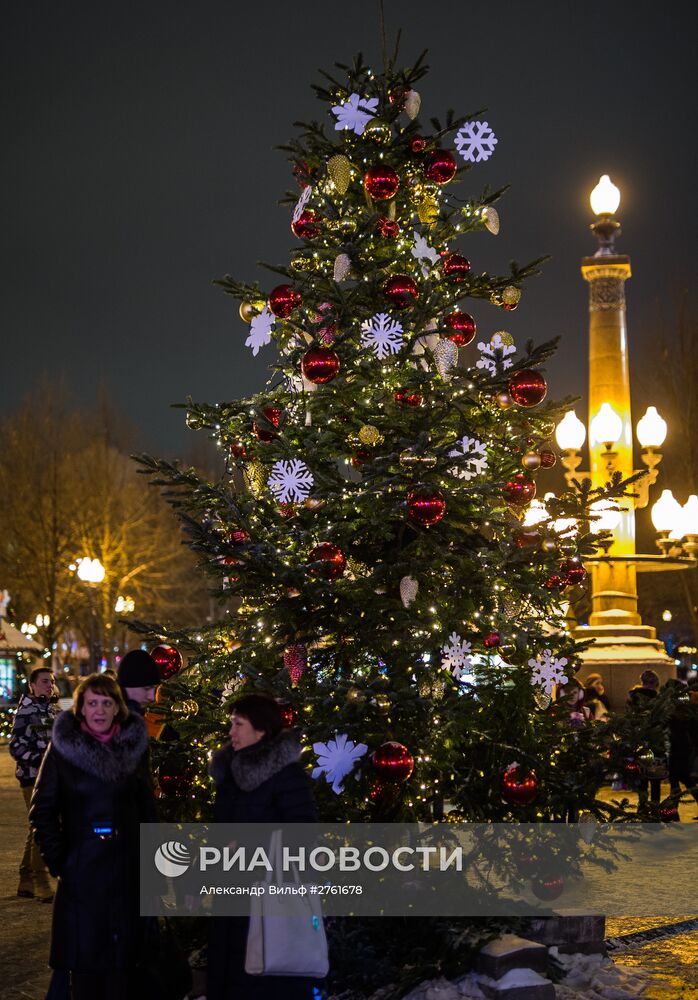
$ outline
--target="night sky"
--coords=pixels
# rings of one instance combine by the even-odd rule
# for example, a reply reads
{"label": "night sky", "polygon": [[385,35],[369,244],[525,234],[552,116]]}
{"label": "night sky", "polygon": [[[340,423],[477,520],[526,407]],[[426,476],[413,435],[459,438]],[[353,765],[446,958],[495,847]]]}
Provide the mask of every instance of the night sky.
{"label": "night sky", "polygon": [[[1,413],[13,410],[43,374],[63,375],[76,399],[91,403],[104,383],[141,430],[140,446],[167,455],[185,452],[193,436],[170,404],[186,397],[215,402],[261,389],[271,348],[254,359],[243,344],[248,328],[238,317],[236,304],[209,283],[226,272],[269,288],[278,283],[255,262],[285,263],[293,243],[288,210],[275,202],[294,185],[284,154],[272,149],[293,135],[292,122],[324,113],[309,87],[319,68],[349,60],[359,50],[378,65],[377,3],[200,2],[143,1],[112,4],[14,2],[4,13],[1,39],[2,107]],[[579,257],[594,251],[588,193],[606,171],[622,190],[620,251],[631,254],[634,276],[627,287],[634,370],[639,372],[663,321],[670,325],[679,288],[696,279],[696,158],[694,80],[697,4],[681,3],[464,2],[428,3],[386,1],[389,29],[403,28],[402,61],[411,63],[426,46],[432,71],[420,84],[424,122],[451,107],[461,114],[487,107],[487,118],[500,139],[493,158],[471,170],[457,193],[477,195],[483,186],[513,185],[499,207],[503,229],[497,239],[484,232],[461,241],[474,269],[507,272],[508,262],[552,254],[543,277],[530,283],[517,313],[507,315],[484,303],[472,306],[482,333],[507,327],[519,341],[563,335],[560,352],[550,367],[551,395],[585,394],[587,290],[579,272]]]}

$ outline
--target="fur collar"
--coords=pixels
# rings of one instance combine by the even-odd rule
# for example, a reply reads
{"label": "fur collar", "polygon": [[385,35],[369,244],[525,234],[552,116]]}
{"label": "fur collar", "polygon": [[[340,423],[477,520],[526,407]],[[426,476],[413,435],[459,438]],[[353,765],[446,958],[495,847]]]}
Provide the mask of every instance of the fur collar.
{"label": "fur collar", "polygon": [[81,730],[73,711],[62,711],[57,717],[52,730],[52,743],[55,750],[70,763],[82,770],[104,781],[115,782],[123,779],[135,771],[147,749],[148,737],[145,721],[131,712],[121,727],[121,731],[105,744],[93,739]]}
{"label": "fur collar", "polygon": [[284,730],[271,740],[265,739],[242,750],[236,752],[229,746],[217,751],[212,758],[210,772],[216,784],[220,785],[229,772],[239,788],[244,791],[252,791],[289,765],[299,761],[301,753],[300,745],[294,733],[288,730]]}

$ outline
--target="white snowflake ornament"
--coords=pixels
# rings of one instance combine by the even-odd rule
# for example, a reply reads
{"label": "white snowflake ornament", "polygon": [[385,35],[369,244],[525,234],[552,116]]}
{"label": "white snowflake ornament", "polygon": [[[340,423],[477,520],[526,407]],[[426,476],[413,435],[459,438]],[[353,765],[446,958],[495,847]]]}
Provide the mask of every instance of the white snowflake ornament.
{"label": "white snowflake ornament", "polygon": [[459,634],[453,632],[448,638],[448,642],[442,646],[442,666],[448,669],[456,680],[460,680],[463,674],[471,674],[474,663],[474,659],[471,655],[472,646],[470,642],[462,640]]}
{"label": "white snowflake ornament", "polygon": [[454,141],[456,148],[466,162],[479,162],[488,160],[493,152],[498,140],[487,122],[471,122],[465,124],[457,133]]}
{"label": "white snowflake ornament", "polygon": [[292,225],[299,221],[312,194],[312,186],[308,185],[303,191],[294,209],[292,220]]}
{"label": "white snowflake ornament", "polygon": [[388,356],[399,352],[403,344],[403,327],[397,320],[393,320],[388,313],[379,313],[363,322],[361,327],[362,333],[361,341],[363,346],[371,349],[377,357],[381,360]]}
{"label": "white snowflake ornament", "polygon": [[[423,261],[428,261],[432,264],[437,264],[440,260],[440,256],[434,248],[428,245],[426,238],[422,236],[416,231],[414,231],[415,242],[411,250],[412,255],[415,259]],[[427,277],[429,273],[429,268],[423,263],[421,266],[422,276]]]}
{"label": "white snowflake ornament", "polygon": [[314,477],[305,463],[298,459],[277,461],[273,466],[267,483],[279,503],[302,502],[307,498],[314,483]]}
{"label": "white snowflake ornament", "polygon": [[337,120],[334,130],[350,130],[359,135],[363,134],[367,123],[374,117],[378,106],[378,98],[362,98],[358,93],[353,93],[347,100],[335,106],[331,109]]}
{"label": "white snowflake ornament", "polygon": [[[491,376],[496,376],[498,365],[503,370],[511,368],[513,363],[509,357],[516,353],[516,347],[514,343],[506,343],[500,333],[495,333],[488,344],[480,341],[476,346],[482,354],[475,367],[487,370]],[[494,355],[497,351],[501,352],[500,360]]]}
{"label": "white snowflake ornament", "polygon": [[449,452],[449,457],[458,459],[458,465],[450,470],[451,474],[468,481],[477,475],[481,475],[488,468],[488,462],[486,454],[486,445],[477,439],[465,436],[457,441],[457,447]]}
{"label": "white snowflake ornament", "polygon": [[531,683],[540,686],[545,693],[550,696],[555,685],[567,683],[568,677],[565,671],[568,661],[565,657],[555,658],[549,648],[535,658],[529,659],[528,664],[532,669]]}
{"label": "white snowflake ornament", "polygon": [[266,304],[261,312],[252,318],[250,326],[250,332],[244,344],[252,349],[253,356],[257,356],[261,347],[268,345],[271,341],[271,332],[274,328],[275,318]]}
{"label": "white snowflake ornament", "polygon": [[335,734],[335,738],[330,740],[326,744],[319,742],[313,744],[313,750],[317,755],[318,760],[317,765],[312,772],[312,778],[317,779],[324,773],[326,781],[332,785],[332,790],[337,794],[342,794],[344,780],[354,767],[359,758],[366,754],[368,747],[362,743],[356,744],[348,738],[347,734]]}

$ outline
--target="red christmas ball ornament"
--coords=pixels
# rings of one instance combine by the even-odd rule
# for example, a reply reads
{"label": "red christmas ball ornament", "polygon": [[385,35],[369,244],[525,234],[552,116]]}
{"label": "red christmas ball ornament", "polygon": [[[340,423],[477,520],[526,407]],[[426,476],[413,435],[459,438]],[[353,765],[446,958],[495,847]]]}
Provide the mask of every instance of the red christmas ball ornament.
{"label": "red christmas ball ornament", "polygon": [[635,760],[629,759],[624,762],[623,769],[626,775],[632,778],[639,776],[640,770],[640,766]]}
{"label": "red christmas ball ornament", "polygon": [[390,104],[401,109],[404,105],[407,95],[411,89],[402,85],[397,85],[389,91],[388,98]]}
{"label": "red christmas ball ornament", "polygon": [[537,371],[524,369],[515,373],[512,377],[509,384],[509,394],[518,405],[524,407],[531,407],[536,405],[544,399],[547,393],[547,383],[541,374]]}
{"label": "red christmas ball ornament", "polygon": [[455,253],[450,253],[444,258],[443,265],[443,271],[446,277],[455,282],[462,282],[466,279],[471,269],[470,261],[462,255]]}
{"label": "red christmas ball ornament", "polygon": [[540,541],[540,534],[534,530],[525,530],[518,533],[515,537],[515,544],[522,549],[537,545]]}
{"label": "red christmas ball ornament", "polygon": [[397,192],[400,182],[399,176],[393,168],[385,164],[381,164],[367,169],[364,175],[363,181],[365,189],[371,198],[376,201],[383,201],[391,199]]}
{"label": "red christmas ball ornament", "polygon": [[290,702],[279,701],[278,703],[281,712],[283,727],[289,729],[295,725],[296,715],[294,708]]}
{"label": "red christmas ball ornament", "polygon": [[327,383],[336,377],[340,370],[340,358],[335,350],[314,344],[305,354],[302,359],[301,366],[304,377],[311,383],[320,385]]}
{"label": "red christmas ball ornament", "polygon": [[162,681],[166,680],[177,674],[182,667],[183,663],[182,655],[176,647],[166,644],[162,644],[157,646],[150,651],[150,655],[160,671],[160,676]]}
{"label": "red christmas ball ornament", "polygon": [[380,746],[371,756],[371,762],[377,773],[380,781],[391,783],[402,783],[408,780],[414,769],[414,759],[405,746],[398,742],[390,741]]}
{"label": "red christmas ball ornament", "polygon": [[367,449],[360,449],[351,457],[351,464],[355,467],[359,467],[367,461],[371,459],[372,455],[371,451]]}
{"label": "red christmas ball ornament", "polygon": [[310,170],[307,163],[300,161],[294,164],[292,171],[293,175],[301,188],[304,189],[310,185],[312,181]]}
{"label": "red christmas ball ornament", "polygon": [[383,237],[390,239],[394,239],[399,235],[400,229],[399,223],[384,216],[380,216],[377,221],[376,225],[379,232]]}
{"label": "red christmas ball ornament", "polygon": [[394,396],[394,400],[399,403],[415,408],[421,406],[423,402],[423,395],[417,392],[408,392],[410,391],[400,389],[395,391]]}
{"label": "red christmas ball ornament", "polygon": [[540,467],[544,469],[549,469],[555,466],[557,459],[557,457],[553,451],[549,449],[543,449],[540,453]]}
{"label": "red christmas ball ornament", "polygon": [[346,557],[339,547],[329,542],[322,542],[315,546],[309,553],[309,563],[320,563],[321,565],[313,567],[312,573],[327,580],[333,580],[343,575],[346,565]]}
{"label": "red christmas ball ornament", "polygon": [[293,310],[300,306],[302,299],[301,294],[291,286],[287,284],[283,284],[275,287],[271,292],[268,301],[271,312],[278,318],[287,318]]}
{"label": "red christmas ball ornament", "polygon": [[283,519],[290,519],[296,516],[297,512],[296,506],[292,503],[281,503],[278,508],[279,516]]}
{"label": "red christmas ball ornament", "polygon": [[587,573],[585,568],[579,559],[572,558],[563,562],[560,567],[560,573],[563,577],[567,585],[570,586],[582,583],[586,577]]}
{"label": "red christmas ball ornament", "polygon": [[468,345],[474,339],[476,332],[476,323],[472,316],[465,312],[455,311],[452,313],[448,314],[443,317],[443,322],[448,331],[444,334],[446,338],[452,341],[459,347]]}
{"label": "red christmas ball ornament", "polygon": [[402,274],[390,276],[384,283],[382,287],[383,293],[396,308],[403,309],[410,308],[416,303],[419,297],[419,291],[417,283],[410,276]]}
{"label": "red christmas ball ornament", "polygon": [[457,170],[457,163],[455,158],[450,151],[442,149],[436,149],[427,156],[423,170],[426,178],[430,181],[439,184],[445,184],[451,181],[455,175]]}
{"label": "red christmas ball ornament", "polygon": [[446,511],[446,502],[441,492],[437,490],[430,491],[420,490],[412,490],[409,494],[407,500],[408,514],[411,519],[424,527],[427,527],[436,523],[442,519]]}
{"label": "red christmas ball ornament", "polygon": [[550,591],[562,591],[567,585],[563,577],[557,574],[552,574],[544,581],[544,587]]}
{"label": "red christmas ball ornament", "polygon": [[166,760],[158,767],[157,774],[158,785],[165,796],[176,796],[184,794],[190,789],[194,779],[194,772],[192,767],[174,760]]}
{"label": "red christmas ball ornament", "polygon": [[229,446],[230,453],[233,458],[238,458],[242,460],[246,460],[248,456],[244,443],[239,442],[232,442]]}
{"label": "red christmas ball ornament", "polygon": [[229,544],[236,546],[248,541],[250,536],[244,529],[234,529],[229,536]]}
{"label": "red christmas ball ornament", "polygon": [[426,140],[421,136],[413,136],[409,141],[409,147],[412,153],[419,153],[423,152],[426,147]]}
{"label": "red christmas ball ornament", "polygon": [[677,806],[669,804],[664,804],[659,807],[658,813],[661,821],[666,822],[676,822],[680,820],[679,810]]}
{"label": "red christmas ball ornament", "polygon": [[[278,429],[282,412],[281,408],[273,406],[263,408],[261,412],[269,423],[274,427]],[[268,443],[274,440],[278,435],[257,423],[253,422],[253,429],[258,439],[263,442]]]}
{"label": "red christmas ball ornament", "polygon": [[558,898],[564,890],[564,879],[560,876],[553,876],[544,879],[534,880],[531,884],[531,889],[534,895],[542,901],[549,902]]}
{"label": "red christmas ball ornament", "polygon": [[522,506],[528,503],[535,498],[536,492],[536,486],[535,482],[529,479],[522,473],[517,473],[511,480],[507,482],[503,488],[503,492],[507,503],[516,506]]}
{"label": "red christmas ball ornament", "polygon": [[501,638],[499,632],[493,631],[486,635],[483,639],[483,644],[486,649],[491,649],[496,647],[500,644]]}
{"label": "red christmas ball ornament", "polygon": [[520,766],[516,765],[508,768],[504,773],[502,777],[501,796],[507,804],[515,806],[526,806],[531,804],[537,796],[538,790],[538,780],[534,771],[524,771]]}
{"label": "red christmas ball ornament", "polygon": [[304,210],[297,219],[291,223],[291,228],[295,236],[301,239],[313,239],[319,235],[321,231],[321,227],[319,224],[319,217],[311,210]]}

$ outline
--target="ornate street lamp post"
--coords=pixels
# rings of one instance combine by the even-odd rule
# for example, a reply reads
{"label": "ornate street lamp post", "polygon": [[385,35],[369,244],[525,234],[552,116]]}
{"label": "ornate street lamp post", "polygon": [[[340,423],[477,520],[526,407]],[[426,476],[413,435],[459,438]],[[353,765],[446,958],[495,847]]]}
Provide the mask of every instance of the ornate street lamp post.
{"label": "ornate street lamp post", "polygon": [[[695,565],[693,556],[698,546],[698,500],[682,509],[671,496],[682,517],[669,511],[665,490],[653,511],[653,521],[660,534],[661,555],[645,555],[636,553],[635,511],[648,505],[649,489],[656,481],[667,425],[652,405],[636,426],[645,475],[633,487],[637,498],[620,500],[617,506],[601,500],[594,527],[610,532],[600,556],[590,561],[593,604],[588,626],[576,630],[576,638],[595,640],[583,655],[584,665],[578,674],[582,679],[590,672],[602,672],[613,708],[623,708],[629,687],[636,683],[643,669],[653,668],[663,680],[675,674],[675,666],[652,627],[644,624],[638,611],[637,572],[688,568]],[[568,413],[555,429],[568,484],[581,477],[590,477],[594,488],[604,486],[616,471],[625,480],[634,474],[627,321],[624,284],[631,276],[630,257],[616,253],[614,242],[621,230],[615,215],[621,200],[618,188],[604,174],[589,198],[597,220],[590,226],[600,243],[594,256],[582,258],[582,276],[589,284],[589,396],[588,429],[589,472],[579,472],[587,429],[574,413]]]}

